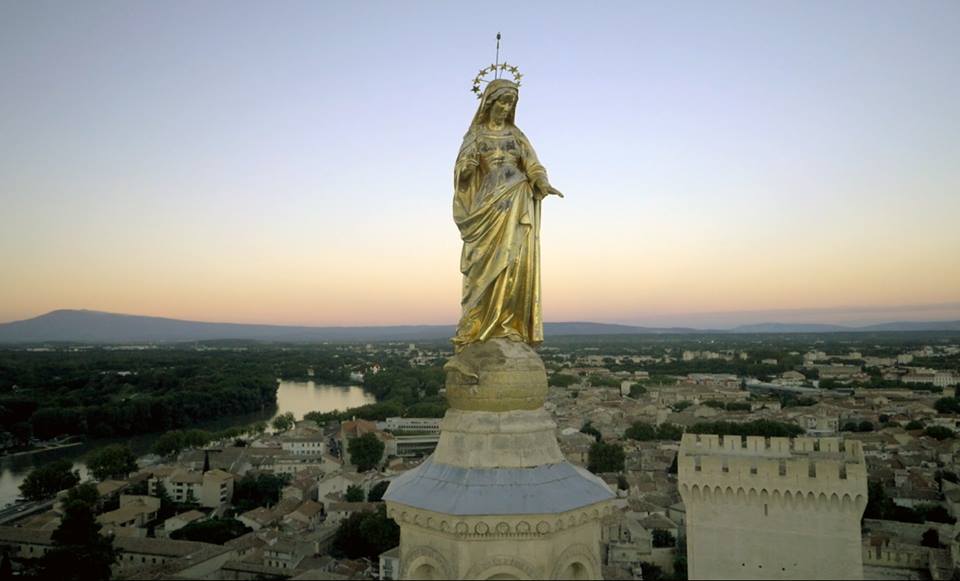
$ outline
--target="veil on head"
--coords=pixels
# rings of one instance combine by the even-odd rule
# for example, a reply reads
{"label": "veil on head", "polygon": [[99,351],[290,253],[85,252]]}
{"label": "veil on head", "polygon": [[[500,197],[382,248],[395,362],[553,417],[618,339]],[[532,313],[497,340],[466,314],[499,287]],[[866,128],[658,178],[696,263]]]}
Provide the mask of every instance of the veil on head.
{"label": "veil on head", "polygon": [[[505,79],[494,79],[488,83],[482,95],[479,106],[471,123],[470,131],[472,131],[485,120],[487,112],[490,106],[501,96],[508,93],[513,93],[515,97],[518,97],[518,86],[515,82]],[[510,125],[514,125],[514,121],[516,104],[508,116],[507,120]]]}

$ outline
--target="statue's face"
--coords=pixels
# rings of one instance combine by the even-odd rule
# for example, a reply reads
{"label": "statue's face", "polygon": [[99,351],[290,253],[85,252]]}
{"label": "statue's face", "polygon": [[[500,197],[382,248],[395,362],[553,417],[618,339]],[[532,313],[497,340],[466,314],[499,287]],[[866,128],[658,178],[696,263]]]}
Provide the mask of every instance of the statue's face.
{"label": "statue's face", "polygon": [[510,113],[513,109],[516,103],[516,95],[511,93],[507,93],[497,98],[497,99],[491,107],[490,114],[491,121],[499,124],[504,122],[508,117]]}

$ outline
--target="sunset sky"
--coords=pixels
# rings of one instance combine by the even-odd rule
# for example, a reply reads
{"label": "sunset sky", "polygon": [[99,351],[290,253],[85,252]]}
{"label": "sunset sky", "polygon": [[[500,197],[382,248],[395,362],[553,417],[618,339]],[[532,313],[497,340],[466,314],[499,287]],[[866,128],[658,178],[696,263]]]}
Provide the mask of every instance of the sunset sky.
{"label": "sunset sky", "polygon": [[545,201],[542,232],[544,313],[547,321],[585,320],[642,324],[730,325],[761,320],[827,323],[960,318],[960,1],[518,3],[514,2],[61,2],[0,0],[0,322],[27,318],[63,307],[214,321],[334,325],[454,323],[459,315],[459,236],[451,216],[453,160],[478,102],[468,89],[478,69],[493,62],[496,32],[503,32],[502,57],[525,73],[516,117],[564,198]]}

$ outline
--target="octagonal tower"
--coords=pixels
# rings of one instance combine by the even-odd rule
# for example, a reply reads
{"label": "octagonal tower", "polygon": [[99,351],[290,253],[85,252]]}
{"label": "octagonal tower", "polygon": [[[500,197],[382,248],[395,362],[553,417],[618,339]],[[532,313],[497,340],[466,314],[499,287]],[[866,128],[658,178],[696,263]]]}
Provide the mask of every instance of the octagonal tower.
{"label": "octagonal tower", "polygon": [[435,453],[414,469],[393,480],[384,498],[390,516],[401,526],[400,579],[601,579],[600,519],[611,512],[614,495],[604,481],[565,460],[556,441],[555,424],[543,407],[547,391],[546,369],[537,353],[525,343],[493,338],[485,342],[468,345],[447,367],[447,396],[451,407],[441,423],[441,436]]}

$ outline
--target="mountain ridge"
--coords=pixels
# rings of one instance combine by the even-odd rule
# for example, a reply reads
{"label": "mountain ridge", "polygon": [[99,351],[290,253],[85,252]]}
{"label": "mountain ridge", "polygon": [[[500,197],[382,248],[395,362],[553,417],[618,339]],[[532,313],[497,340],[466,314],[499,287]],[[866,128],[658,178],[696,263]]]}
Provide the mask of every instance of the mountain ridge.
{"label": "mountain ridge", "polygon": [[[230,339],[289,342],[336,341],[428,340],[450,338],[454,333],[455,325],[333,326],[306,326],[205,322],[88,310],[60,309],[33,318],[0,324],[0,343],[76,342],[81,343],[125,343],[129,342],[168,343]],[[573,335],[660,334],[703,333],[803,333],[914,331],[960,331],[960,321],[899,321],[859,327],[829,324],[768,323],[744,325],[725,330],[682,327],[646,327],[630,325],[588,322],[559,322],[545,323],[545,334],[554,336]]]}

